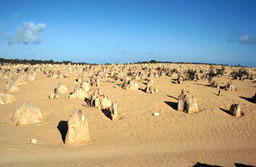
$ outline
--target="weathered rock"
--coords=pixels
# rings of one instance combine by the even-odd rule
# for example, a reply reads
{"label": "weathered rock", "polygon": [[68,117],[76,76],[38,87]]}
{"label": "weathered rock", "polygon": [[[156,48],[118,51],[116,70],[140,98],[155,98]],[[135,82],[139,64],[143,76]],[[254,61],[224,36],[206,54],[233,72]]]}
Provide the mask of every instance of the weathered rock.
{"label": "weathered rock", "polygon": [[178,106],[177,110],[183,112],[184,110],[184,99],[185,93],[185,89],[184,87],[181,91],[181,93],[178,98]]}
{"label": "weathered rock", "polygon": [[10,85],[7,89],[8,92],[13,93],[17,92],[21,89],[17,86],[15,85]]}
{"label": "weathered rock", "polygon": [[39,108],[32,106],[30,103],[26,102],[19,108],[18,108],[14,114],[14,121],[16,122],[16,126],[28,124],[32,124],[41,122],[42,120],[42,113],[41,113]]}
{"label": "weathered rock", "polygon": [[51,93],[49,97],[50,100],[59,98],[61,96],[57,95],[59,94]]}
{"label": "weathered rock", "polygon": [[15,96],[7,93],[0,93],[0,104],[7,104],[12,103],[16,100]]}
{"label": "weathered rock", "polygon": [[59,94],[64,94],[68,92],[68,90],[66,86],[64,84],[60,83],[57,85],[56,91],[55,89],[56,92],[54,93]]}
{"label": "weathered rock", "polygon": [[101,98],[100,103],[100,108],[103,109],[109,109],[111,106],[112,105],[111,102],[110,98],[107,96],[103,95],[103,98]]}
{"label": "weathered rock", "polygon": [[181,94],[178,98],[178,111],[181,111],[187,113],[192,113],[199,112],[199,111],[196,98],[189,92],[185,93],[184,92],[183,90]]}
{"label": "weathered rock", "polygon": [[184,80],[182,76],[183,75],[179,75],[177,79],[177,83],[179,84],[183,83],[183,79]]}
{"label": "weathered rock", "polygon": [[138,83],[134,80],[127,80],[129,81],[124,81],[122,85],[122,88],[126,90],[138,90]]}
{"label": "weathered rock", "polygon": [[100,82],[98,78],[91,78],[90,80],[91,86],[95,86],[99,87],[100,86]]}
{"label": "weathered rock", "polygon": [[238,104],[232,104],[229,111],[230,114],[238,118],[242,117],[243,115],[243,114],[240,109],[240,105]]}
{"label": "weathered rock", "polygon": [[77,83],[82,83],[85,79],[85,75],[81,74],[80,74],[76,80]]}
{"label": "weathered rock", "polygon": [[15,86],[15,82],[14,78],[12,78],[8,80],[6,86],[5,90],[8,92],[12,93],[17,92],[19,91],[19,87],[16,85]]}
{"label": "weathered rock", "polygon": [[10,79],[12,75],[10,71],[4,71],[2,75],[3,79]]}
{"label": "weathered rock", "polygon": [[116,101],[115,100],[112,104],[111,108],[110,112],[111,110],[111,119],[113,120],[117,120],[118,118],[118,109],[117,108],[118,106]]}
{"label": "weathered rock", "polygon": [[68,91],[67,87],[61,83],[60,82],[57,86],[57,88],[55,88],[53,93],[50,94],[49,99],[56,99],[60,97],[62,95],[67,93]]}
{"label": "weathered rock", "polygon": [[65,144],[69,144],[82,143],[87,142],[89,139],[89,131],[88,127],[87,118],[85,112],[80,110],[76,110],[72,115],[71,114],[68,120],[68,129],[65,140]]}
{"label": "weathered rock", "polygon": [[84,81],[84,82],[81,83],[81,88],[85,91],[87,92],[88,91],[92,88],[91,87],[89,83]]}
{"label": "weathered rock", "polygon": [[219,88],[219,83],[216,81],[212,81],[210,85],[212,87]]}
{"label": "weathered rock", "polygon": [[181,95],[184,95],[186,92],[184,87],[181,91]]}
{"label": "weathered rock", "polygon": [[37,144],[37,140],[38,139],[34,138],[30,140],[30,143],[33,144]]}
{"label": "weathered rock", "polygon": [[36,73],[34,72],[30,72],[27,77],[28,81],[34,81],[36,76]]}
{"label": "weathered rock", "polygon": [[153,80],[148,80],[147,85],[144,91],[147,93],[152,94],[158,92],[158,89],[153,86]]}
{"label": "weathered rock", "polygon": [[27,79],[25,75],[23,74],[20,76],[19,76],[15,82],[15,86],[16,84],[18,86],[27,84],[27,80],[26,82]]}
{"label": "weathered rock", "polygon": [[69,97],[71,99],[84,99],[88,97],[87,92],[88,91],[83,90],[81,87],[77,86],[74,91],[73,91]]}
{"label": "weathered rock", "polygon": [[100,82],[98,78],[96,80],[96,86],[100,87],[98,86],[100,86]]}
{"label": "weathered rock", "polygon": [[101,89],[97,89],[97,91],[96,89],[92,95],[91,93],[91,97],[88,99],[87,100],[89,101],[87,102],[91,104],[90,105],[100,109],[100,98],[102,95],[101,91],[99,90]]}
{"label": "weathered rock", "polygon": [[111,101],[109,97],[101,93],[100,89],[96,89],[98,90],[95,90],[93,94],[91,94],[91,96],[88,100],[88,98],[86,99],[87,103],[91,104],[90,105],[95,107],[99,109],[110,110],[112,105]]}
{"label": "weathered rock", "polygon": [[221,90],[219,88],[217,95],[218,96],[222,95],[221,94]]}
{"label": "weathered rock", "polygon": [[144,90],[146,93],[153,94],[158,92],[158,89],[153,87],[154,86],[146,86],[145,90]]}
{"label": "weathered rock", "polygon": [[230,80],[225,86],[224,90],[225,89],[227,91],[235,91],[235,87]]}

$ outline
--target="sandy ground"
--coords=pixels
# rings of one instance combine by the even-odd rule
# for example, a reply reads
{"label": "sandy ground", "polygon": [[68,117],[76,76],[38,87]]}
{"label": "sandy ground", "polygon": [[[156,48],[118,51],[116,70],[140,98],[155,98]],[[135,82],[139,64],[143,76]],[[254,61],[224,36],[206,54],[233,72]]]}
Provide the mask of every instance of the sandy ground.
{"label": "sandy ground", "polygon": [[[198,162],[211,165],[230,167],[238,163],[250,165],[256,165],[256,105],[242,97],[251,97],[255,94],[256,84],[251,81],[232,81],[238,90],[234,92],[222,92],[222,96],[217,96],[218,89],[207,86],[207,81],[186,81],[182,84],[172,84],[172,78],[168,77],[154,78],[155,86],[159,89],[159,93],[153,94],[147,94],[142,91],[129,91],[114,87],[115,83],[121,83],[112,79],[101,79],[100,89],[114,101],[118,101],[119,120],[113,121],[106,117],[101,111],[88,105],[82,100],[70,100],[64,97],[54,100],[49,100],[48,97],[58,83],[64,83],[71,93],[75,86],[75,78],[79,75],[73,75],[69,78],[56,79],[48,78],[44,74],[39,74],[34,81],[20,87],[20,91],[14,94],[17,100],[11,104],[0,105],[0,166],[51,166],[150,166],[195,167]],[[66,121],[71,113],[78,109],[84,110],[87,114],[91,141],[83,145],[64,145],[60,131],[57,128],[60,121]],[[11,119],[14,113],[26,100],[40,108],[45,120],[42,123],[17,127]],[[182,88],[190,91],[196,96],[201,113],[189,114],[177,112],[177,98]],[[235,118],[223,111],[229,109],[230,104],[238,103],[245,114],[242,118]],[[217,79],[223,87],[230,79],[227,75]],[[0,92],[4,91],[6,80],[0,80]],[[38,144],[32,146],[28,140],[37,137]],[[159,118],[151,115],[155,112],[160,112]],[[138,87],[146,88],[141,80]],[[93,87],[90,93],[97,88]]]}

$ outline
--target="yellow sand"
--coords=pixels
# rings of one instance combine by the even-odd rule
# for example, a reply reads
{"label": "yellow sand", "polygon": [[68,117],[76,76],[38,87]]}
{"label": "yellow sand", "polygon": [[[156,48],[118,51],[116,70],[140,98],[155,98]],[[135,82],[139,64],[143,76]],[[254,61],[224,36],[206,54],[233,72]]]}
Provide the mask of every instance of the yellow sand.
{"label": "yellow sand", "polygon": [[[54,100],[49,100],[48,97],[59,82],[66,85],[70,93],[75,87],[75,79],[78,75],[72,74],[70,78],[57,79],[47,78],[44,74],[39,74],[34,81],[20,87],[20,91],[14,94],[17,100],[11,104],[0,105],[0,166],[17,166],[21,167],[44,166],[50,167],[63,166],[128,166],[158,166],[187,167],[195,165],[197,162],[228,167],[238,163],[256,165],[256,105],[238,96],[249,97],[254,96],[256,84],[251,81],[232,81],[238,90],[234,92],[222,92],[222,96],[216,96],[218,89],[207,86],[207,80],[195,82],[186,80],[183,84],[172,84],[172,78],[166,77],[154,78],[154,84],[160,91],[155,94],[147,94],[141,90],[135,91],[129,91],[114,87],[115,83],[121,83],[112,79],[100,79],[100,88],[104,94],[108,95],[112,101],[116,100],[118,104],[119,121],[112,121],[99,110],[89,106],[83,100],[70,100],[64,97]],[[59,122],[68,119],[68,116],[77,109],[84,110],[87,114],[91,141],[83,145],[68,146],[63,143],[61,135],[57,127]],[[14,113],[26,100],[40,109],[44,117],[44,121],[38,124],[21,126],[17,127],[11,119]],[[200,113],[187,114],[176,111],[177,98],[182,88],[190,91],[197,97]],[[245,114],[242,118],[236,118],[229,115],[219,108],[229,110],[230,104],[238,103]],[[218,79],[222,87],[231,79],[226,75]],[[4,91],[6,80],[0,80],[0,92]],[[33,145],[29,143],[31,138],[36,138],[39,144]],[[144,90],[145,86],[141,80],[138,86]],[[161,113],[159,117],[151,116],[155,112]],[[93,87],[89,94],[97,88]]]}

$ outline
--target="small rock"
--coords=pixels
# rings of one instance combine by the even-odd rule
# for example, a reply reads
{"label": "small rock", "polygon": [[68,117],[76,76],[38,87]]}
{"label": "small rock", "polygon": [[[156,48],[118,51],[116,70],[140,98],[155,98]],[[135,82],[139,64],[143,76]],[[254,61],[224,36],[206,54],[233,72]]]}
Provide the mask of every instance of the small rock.
{"label": "small rock", "polygon": [[156,116],[161,116],[159,115],[161,114],[156,112],[151,115],[158,117]]}
{"label": "small rock", "polygon": [[33,144],[37,144],[37,140],[38,139],[34,138],[30,140],[30,143]]}

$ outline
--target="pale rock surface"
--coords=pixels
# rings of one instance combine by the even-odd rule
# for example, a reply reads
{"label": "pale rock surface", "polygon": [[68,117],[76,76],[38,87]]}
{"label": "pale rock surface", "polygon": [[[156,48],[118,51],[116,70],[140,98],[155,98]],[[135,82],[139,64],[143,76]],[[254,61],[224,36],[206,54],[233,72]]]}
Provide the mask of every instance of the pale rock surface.
{"label": "pale rock surface", "polygon": [[14,116],[13,118],[16,124],[16,126],[30,124],[38,123],[42,121],[42,112],[41,114],[40,109],[36,107],[31,105],[30,103],[26,102],[19,108],[18,108],[14,114]]}
{"label": "pale rock surface", "polygon": [[127,80],[129,81],[124,81],[122,85],[122,88],[126,90],[138,90],[138,83],[134,80]]}
{"label": "pale rock surface", "polygon": [[190,92],[184,93],[184,90],[182,90],[182,92],[180,96],[178,98],[178,111],[181,111],[187,113],[192,113],[199,112],[198,106],[197,104],[197,100]]}
{"label": "pale rock surface", "polygon": [[83,90],[81,87],[77,86],[74,91],[73,91],[69,97],[71,99],[84,99],[88,97],[87,92],[88,91]]}
{"label": "pale rock surface", "polygon": [[0,104],[7,104],[12,103],[16,100],[15,96],[8,93],[0,93]]}
{"label": "pale rock surface", "polygon": [[219,83],[216,81],[212,81],[210,84],[211,87],[219,88]]}
{"label": "pale rock surface", "polygon": [[230,114],[238,118],[242,117],[243,115],[242,111],[241,113],[240,105],[238,104],[232,104],[229,111]]}
{"label": "pale rock surface", "polygon": [[235,87],[230,80],[225,86],[224,90],[225,89],[227,91],[235,91]]}
{"label": "pale rock surface", "polygon": [[110,112],[111,112],[111,119],[113,120],[117,120],[118,118],[118,108],[117,110],[118,106],[117,101],[114,101],[112,104]]}
{"label": "pale rock surface", "polygon": [[64,94],[68,92],[68,90],[66,86],[64,84],[60,83],[57,85],[56,91],[58,92],[55,94]]}
{"label": "pale rock surface", "polygon": [[30,143],[33,144],[37,144],[37,140],[38,139],[34,138],[30,140]]}
{"label": "pale rock surface", "polygon": [[68,120],[68,129],[65,140],[65,144],[69,144],[82,143],[87,142],[89,139],[89,133],[87,119],[85,112],[80,110],[76,110],[73,114],[71,114]]}

